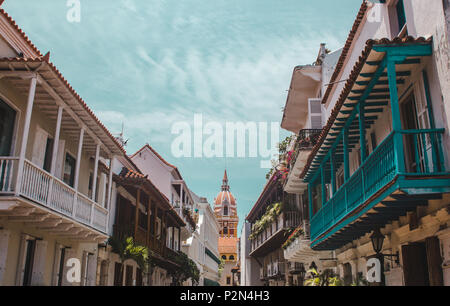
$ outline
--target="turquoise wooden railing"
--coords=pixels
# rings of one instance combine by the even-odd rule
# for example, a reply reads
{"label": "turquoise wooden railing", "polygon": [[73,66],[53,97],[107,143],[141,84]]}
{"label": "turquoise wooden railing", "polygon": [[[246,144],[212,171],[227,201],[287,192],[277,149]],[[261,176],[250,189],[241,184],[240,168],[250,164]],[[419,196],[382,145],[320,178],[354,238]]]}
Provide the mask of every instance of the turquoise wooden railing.
{"label": "turquoise wooden railing", "polygon": [[[340,220],[364,202],[393,179],[396,175],[400,174],[397,169],[394,141],[395,132],[391,132],[384,140],[370,155],[365,161],[346,183],[342,185],[332,197],[311,219],[311,240],[313,240]],[[411,154],[414,158],[413,169],[406,174],[411,175],[419,175],[440,174],[445,172],[444,155],[442,149],[442,139],[443,129],[432,129],[428,130],[405,130],[398,132],[404,136],[403,142],[411,144],[409,149],[405,144],[406,150],[411,150]]]}

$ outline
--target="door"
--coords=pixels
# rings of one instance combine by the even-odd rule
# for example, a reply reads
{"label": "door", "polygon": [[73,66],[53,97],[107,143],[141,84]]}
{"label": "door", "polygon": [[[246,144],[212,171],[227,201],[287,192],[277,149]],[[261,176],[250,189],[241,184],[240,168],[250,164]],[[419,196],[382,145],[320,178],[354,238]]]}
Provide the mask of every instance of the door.
{"label": "door", "polygon": [[425,243],[415,243],[411,244],[402,246],[403,269],[404,275],[405,286],[427,286],[430,284],[429,281],[428,264]]}
{"label": "door", "polygon": [[30,240],[26,240],[25,259],[24,267],[23,272],[23,278],[22,285],[25,286],[30,286],[31,284],[32,279],[33,267],[35,252],[36,244],[36,240],[32,239],[28,239]]}
{"label": "door", "polygon": [[10,156],[12,152],[11,151],[13,143],[14,128],[15,124],[16,115],[16,111],[7,104],[4,101],[0,100],[0,156]]}
{"label": "door", "polygon": [[[16,113],[11,107],[1,100],[0,101],[0,156],[10,156],[12,152],[13,139]],[[12,161],[0,161],[0,191],[10,191],[11,180],[12,172]]]}
{"label": "door", "polygon": [[444,286],[443,279],[443,271],[442,267],[443,261],[441,256],[441,252],[439,240],[437,237],[430,237],[425,240],[426,246],[427,257],[430,285],[433,286]]}
{"label": "door", "polygon": [[[417,130],[419,127],[417,118],[416,105],[415,98],[412,92],[405,101],[401,104],[402,114],[402,128],[405,130]],[[421,170],[421,165],[416,162],[416,156],[415,152],[420,147],[420,143],[414,142],[418,140],[417,139],[416,135],[407,135],[404,137],[405,145],[405,164],[407,172],[411,173],[416,172]]]}
{"label": "door", "polygon": [[122,286],[123,284],[123,277],[122,264],[117,262],[115,263],[114,272],[114,286]]}
{"label": "door", "polygon": [[125,277],[125,286],[133,286],[133,266],[129,265],[126,265]]}

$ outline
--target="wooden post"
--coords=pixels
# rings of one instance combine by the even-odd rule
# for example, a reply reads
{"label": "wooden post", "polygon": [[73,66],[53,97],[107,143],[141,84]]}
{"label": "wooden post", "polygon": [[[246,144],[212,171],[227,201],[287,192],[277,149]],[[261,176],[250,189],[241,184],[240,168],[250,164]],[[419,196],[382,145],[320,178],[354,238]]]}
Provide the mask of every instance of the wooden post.
{"label": "wooden post", "polygon": [[343,143],[344,157],[344,183],[348,181],[350,177],[349,162],[349,157],[348,138],[348,129],[344,127]]}
{"label": "wooden post", "polygon": [[364,105],[365,105],[364,101],[360,101],[357,107],[358,107],[359,123],[360,144],[361,160],[361,165],[363,164],[365,160],[367,155],[366,148],[366,142],[365,135],[366,137],[365,122],[365,118]]}
{"label": "wooden post", "polygon": [[34,101],[36,89],[37,77],[35,76],[30,79],[30,86],[28,95],[27,104],[24,120],[23,135],[22,135],[20,151],[19,156],[18,169],[17,176],[15,194],[19,195],[21,188],[23,171],[29,134],[31,118]]}
{"label": "wooden post", "polygon": [[112,191],[113,173],[114,161],[114,157],[113,155],[110,159],[110,165],[108,181],[108,199],[107,203],[105,203],[106,208],[110,209],[112,201]]}
{"label": "wooden post", "polygon": [[78,193],[79,181],[80,167],[82,155],[82,151],[84,136],[85,129],[83,126],[80,130],[77,155],[76,163],[75,176],[74,188]]}
{"label": "wooden post", "polygon": [[138,231],[139,213],[140,195],[141,191],[139,187],[137,190],[136,201],[135,221],[135,227],[134,229],[135,235],[134,234],[135,241],[138,236]]}
{"label": "wooden post", "polygon": [[390,99],[391,103],[392,118],[394,134],[394,143],[397,169],[399,173],[404,173],[405,171],[403,139],[403,135],[400,133],[402,129],[399,102],[397,85],[396,74],[396,66],[395,62],[396,58],[389,55],[389,52],[387,55],[387,68],[389,84]]}
{"label": "wooden post", "polygon": [[97,184],[98,168],[100,149],[100,144],[97,144],[96,149],[94,167],[93,179],[92,194],[92,200],[96,202]]}
{"label": "wooden post", "polygon": [[59,106],[58,109],[57,120],[55,134],[53,146],[52,155],[51,171],[50,172],[54,177],[55,175],[56,162],[57,160],[58,151],[60,136],[60,131],[61,127],[63,110],[63,106]]}
{"label": "wooden post", "polygon": [[147,216],[147,230],[146,243],[149,248],[150,245],[150,235],[151,217],[151,199],[149,195],[148,199]]}
{"label": "wooden post", "polygon": [[75,175],[74,186],[75,191],[72,214],[74,218],[76,215],[77,206],[79,189],[79,178],[80,166],[82,154],[82,150],[84,135],[84,128],[82,127],[80,131],[79,139],[77,156],[76,163]]}

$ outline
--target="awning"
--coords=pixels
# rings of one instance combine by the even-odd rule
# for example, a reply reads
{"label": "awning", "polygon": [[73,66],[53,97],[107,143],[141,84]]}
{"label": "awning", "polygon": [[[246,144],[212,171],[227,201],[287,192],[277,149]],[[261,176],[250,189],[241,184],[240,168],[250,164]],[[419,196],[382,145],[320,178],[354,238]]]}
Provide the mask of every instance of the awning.
{"label": "awning", "polygon": [[307,65],[305,66],[298,66],[294,69],[290,87],[284,111],[281,127],[294,133],[298,133],[305,126],[305,122],[307,122],[308,110],[308,99],[315,96],[317,91],[318,86],[320,86],[321,76],[321,66]]}

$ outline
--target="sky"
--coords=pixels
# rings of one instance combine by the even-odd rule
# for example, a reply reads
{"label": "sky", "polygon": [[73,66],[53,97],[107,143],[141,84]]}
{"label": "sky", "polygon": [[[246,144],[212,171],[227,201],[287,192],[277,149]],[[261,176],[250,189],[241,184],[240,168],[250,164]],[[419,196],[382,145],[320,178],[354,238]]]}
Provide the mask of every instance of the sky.
{"label": "sky", "polygon": [[[265,174],[269,171],[260,167],[261,158],[244,157],[214,158],[175,157],[171,145],[177,136],[172,133],[172,126],[179,121],[193,125],[194,114],[202,114],[204,123],[216,122],[223,126],[228,122],[281,122],[283,108],[285,104],[293,69],[298,65],[313,63],[317,57],[320,43],[326,43],[329,50],[336,50],[344,44],[362,0],[323,0],[319,1],[299,0],[80,0],[80,22],[69,22],[67,15],[69,8],[66,0],[6,0],[3,6],[43,54],[51,51],[51,60],[111,132],[118,135],[124,126],[125,138],[129,140],[125,150],[131,155],[147,142],[169,162],[177,166],[190,189],[198,195],[206,197],[211,204],[220,190],[224,169],[227,168],[231,191],[237,199],[238,213],[241,224],[259,196],[266,182]],[[288,132],[280,131],[280,138],[287,136]]]}

